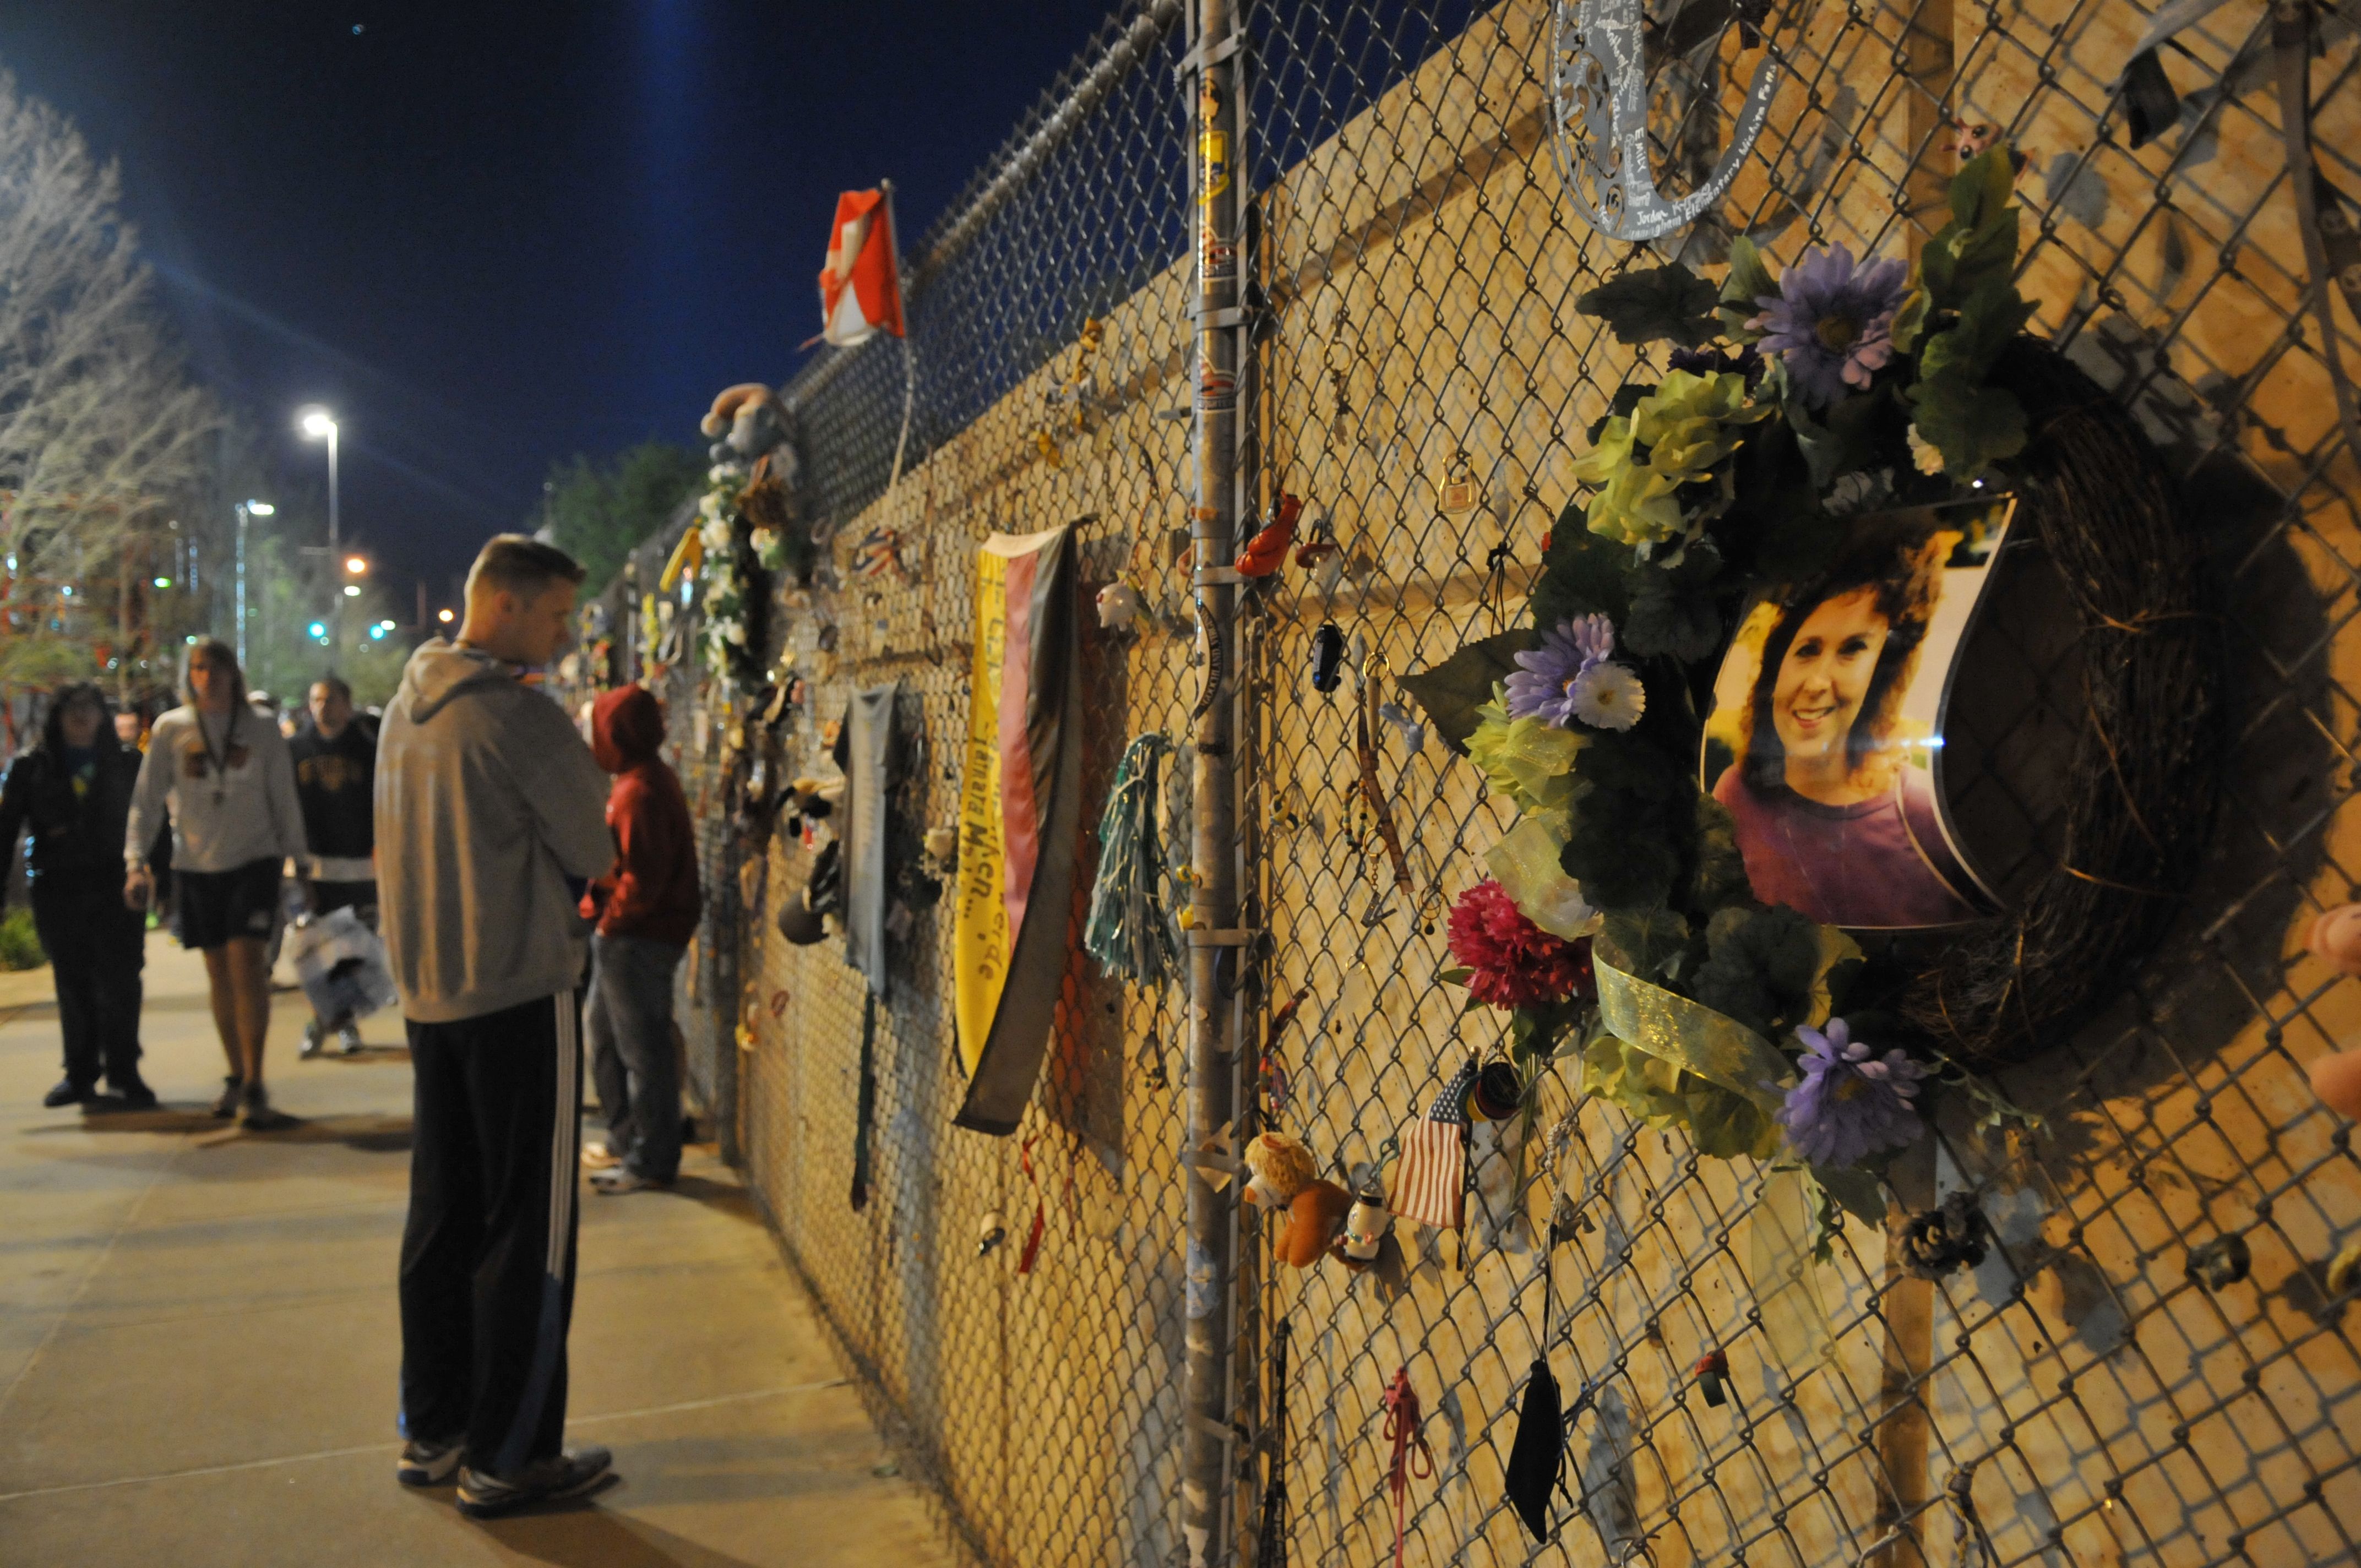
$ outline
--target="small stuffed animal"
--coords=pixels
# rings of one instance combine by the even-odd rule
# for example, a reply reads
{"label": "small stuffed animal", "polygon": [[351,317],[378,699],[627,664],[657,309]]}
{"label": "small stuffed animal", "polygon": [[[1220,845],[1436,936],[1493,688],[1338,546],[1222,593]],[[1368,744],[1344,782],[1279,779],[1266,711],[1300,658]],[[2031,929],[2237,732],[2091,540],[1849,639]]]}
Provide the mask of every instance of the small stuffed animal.
{"label": "small stuffed animal", "polygon": [[1268,1207],[1286,1210],[1289,1218],[1277,1231],[1273,1244],[1279,1259],[1297,1268],[1308,1267],[1330,1249],[1352,1205],[1352,1199],[1340,1186],[1318,1178],[1312,1154],[1301,1141],[1283,1133],[1259,1134],[1246,1147],[1244,1157],[1252,1178],[1246,1188],[1247,1198]]}
{"label": "small stuffed animal", "polygon": [[760,383],[741,383],[722,389],[699,424],[700,433],[712,442],[709,461],[746,479],[758,458],[770,457],[764,476],[792,493],[798,481],[798,468],[786,414],[771,388]]}

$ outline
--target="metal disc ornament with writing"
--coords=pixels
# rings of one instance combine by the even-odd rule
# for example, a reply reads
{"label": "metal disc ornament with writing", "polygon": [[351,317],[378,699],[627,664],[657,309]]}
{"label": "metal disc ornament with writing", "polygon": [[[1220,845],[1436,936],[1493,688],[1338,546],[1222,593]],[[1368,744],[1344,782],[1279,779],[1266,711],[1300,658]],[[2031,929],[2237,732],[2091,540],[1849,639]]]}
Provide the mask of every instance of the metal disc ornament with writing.
{"label": "metal disc ornament with writing", "polygon": [[[1777,55],[1762,38],[1769,0],[1554,0],[1550,39],[1553,148],[1562,179],[1576,210],[1593,226],[1612,238],[1644,242],[1694,221],[1724,196],[1762,131],[1783,71]],[[1700,177],[1700,140],[1718,125],[1724,36],[1735,28],[1737,52],[1762,51],[1726,145]],[[1689,190],[1670,196],[1659,188],[1660,170],[1652,148],[1664,152],[1665,173],[1689,167]],[[1650,132],[1651,100],[1666,95],[1677,107],[1669,134]]]}

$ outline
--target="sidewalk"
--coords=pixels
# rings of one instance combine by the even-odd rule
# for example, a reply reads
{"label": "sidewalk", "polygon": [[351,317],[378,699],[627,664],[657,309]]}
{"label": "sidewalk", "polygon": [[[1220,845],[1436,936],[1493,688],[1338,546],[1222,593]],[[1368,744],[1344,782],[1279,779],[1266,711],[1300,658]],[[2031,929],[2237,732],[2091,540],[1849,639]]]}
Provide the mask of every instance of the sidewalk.
{"label": "sidewalk", "polygon": [[60,1069],[48,971],[0,976],[0,1564],[158,1568],[541,1563],[640,1568],[889,1563],[924,1568],[949,1560],[914,1488],[878,1471],[888,1459],[735,1178],[705,1148],[692,1148],[675,1193],[583,1199],[568,1439],[609,1444],[623,1480],[587,1509],[476,1525],[456,1515],[448,1488],[412,1494],[395,1483],[396,1263],[406,1200],[410,1078],[397,1018],[370,1019],[364,1055],[300,1062],[301,994],[277,998],[269,1062],[274,1102],[301,1124],[256,1137],[203,1114],[223,1071],[197,959],[159,934],[149,942],[145,1072],[166,1105],[154,1113],[89,1119],[38,1108]]}

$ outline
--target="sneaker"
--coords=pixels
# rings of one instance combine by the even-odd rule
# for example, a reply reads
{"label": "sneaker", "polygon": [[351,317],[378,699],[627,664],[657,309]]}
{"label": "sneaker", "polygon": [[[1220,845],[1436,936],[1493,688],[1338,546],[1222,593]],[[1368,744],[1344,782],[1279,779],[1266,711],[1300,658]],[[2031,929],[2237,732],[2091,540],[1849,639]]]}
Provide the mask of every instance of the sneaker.
{"label": "sneaker", "polygon": [[674,1184],[671,1179],[657,1179],[631,1169],[628,1166],[620,1164],[609,1168],[595,1172],[590,1179],[594,1190],[601,1195],[620,1195],[645,1190],[668,1190]]}
{"label": "sneaker", "polygon": [[607,1144],[592,1140],[582,1145],[579,1157],[581,1166],[586,1169],[595,1172],[614,1168],[621,1164],[620,1157],[614,1154]]}
{"label": "sneaker", "polygon": [[211,1114],[217,1119],[228,1119],[237,1115],[244,1099],[244,1081],[240,1076],[225,1077],[225,1090],[213,1105]]}
{"label": "sneaker", "polygon": [[257,1082],[246,1087],[239,1120],[242,1127],[248,1130],[268,1130],[282,1125],[288,1120],[270,1105],[266,1088],[262,1083]]}
{"label": "sneaker", "polygon": [[463,1442],[456,1440],[442,1443],[412,1439],[404,1444],[397,1467],[397,1478],[404,1486],[422,1487],[449,1484],[459,1471],[463,1455]]}
{"label": "sneaker", "polygon": [[457,1508],[462,1514],[478,1519],[492,1518],[530,1508],[586,1497],[613,1481],[610,1452],[603,1446],[591,1445],[530,1464],[513,1477],[504,1479],[463,1464],[458,1471]]}
{"label": "sneaker", "polygon": [[365,1047],[357,1025],[347,1023],[339,1031],[341,1055],[351,1057],[361,1053]]}
{"label": "sneaker", "polygon": [[42,1102],[45,1109],[56,1109],[86,1102],[94,1096],[92,1086],[79,1084],[69,1079],[63,1079],[47,1092]]}
{"label": "sneaker", "polygon": [[316,1018],[305,1023],[302,1042],[299,1050],[299,1057],[305,1059],[315,1058],[320,1054],[324,1043],[325,1031],[324,1026]]}

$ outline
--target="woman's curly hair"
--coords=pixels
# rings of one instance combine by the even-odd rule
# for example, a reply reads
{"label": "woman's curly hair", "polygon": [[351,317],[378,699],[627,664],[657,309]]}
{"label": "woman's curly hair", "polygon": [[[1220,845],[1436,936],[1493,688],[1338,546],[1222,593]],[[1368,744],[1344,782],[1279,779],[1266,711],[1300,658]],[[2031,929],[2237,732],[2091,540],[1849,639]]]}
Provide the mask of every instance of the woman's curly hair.
{"label": "woman's curly hair", "polygon": [[1803,624],[1821,604],[1866,588],[1873,591],[1873,609],[1888,625],[1888,634],[1846,740],[1848,773],[1859,771],[1883,744],[1916,673],[1919,654],[1941,592],[1941,567],[1954,536],[1910,520],[1878,528],[1853,540],[1827,571],[1785,591],[1764,644],[1745,717],[1742,780],[1758,795],[1784,788],[1784,751],[1773,720],[1772,705],[1779,669]]}

